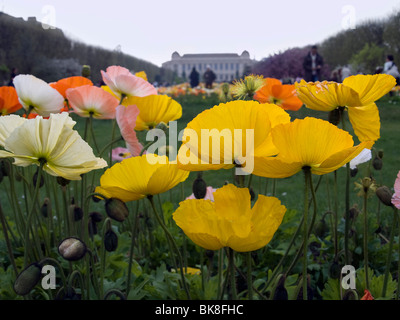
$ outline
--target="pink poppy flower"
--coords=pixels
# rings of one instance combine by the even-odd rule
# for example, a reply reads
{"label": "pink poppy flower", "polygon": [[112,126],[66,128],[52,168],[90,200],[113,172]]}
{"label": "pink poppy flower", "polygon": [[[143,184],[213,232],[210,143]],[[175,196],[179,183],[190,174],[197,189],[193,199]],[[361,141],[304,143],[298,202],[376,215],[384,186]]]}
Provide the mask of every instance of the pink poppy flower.
{"label": "pink poppy flower", "polygon": [[128,149],[132,156],[139,156],[143,148],[142,144],[138,140],[134,129],[136,125],[136,119],[140,111],[135,105],[124,107],[126,106],[119,105],[116,109],[116,117],[117,123],[120,129],[121,134],[125,141]]}
{"label": "pink poppy flower", "polygon": [[134,75],[127,69],[123,67],[117,66],[111,66],[107,68],[106,73],[102,70],[101,72],[104,83],[110,88],[110,90],[120,98],[122,94],[126,96],[134,96],[143,97],[149,95],[157,95],[157,89],[148,82],[140,77]]}
{"label": "pink poppy flower", "polygon": [[121,147],[117,147],[112,150],[112,160],[115,161],[119,161],[119,162],[127,158],[133,157],[132,156],[128,149]]}
{"label": "pink poppy flower", "polygon": [[400,170],[395,181],[394,187],[394,191],[395,191],[392,197],[391,203],[398,209],[400,209]]}
{"label": "pink poppy flower", "polygon": [[[213,194],[217,189],[210,186],[208,186],[206,190],[207,190],[206,193],[204,200],[209,200],[214,201],[214,197]],[[186,200],[191,199],[196,199],[194,195],[195,194],[191,194],[190,196],[186,198]]]}
{"label": "pink poppy flower", "polygon": [[118,105],[118,100],[109,93],[97,87],[88,85],[84,85],[76,88],[71,88],[66,91],[66,96],[68,100],[70,105],[76,114],[82,117],[89,117],[91,114],[93,118],[100,119],[114,119],[115,117],[116,108]]}

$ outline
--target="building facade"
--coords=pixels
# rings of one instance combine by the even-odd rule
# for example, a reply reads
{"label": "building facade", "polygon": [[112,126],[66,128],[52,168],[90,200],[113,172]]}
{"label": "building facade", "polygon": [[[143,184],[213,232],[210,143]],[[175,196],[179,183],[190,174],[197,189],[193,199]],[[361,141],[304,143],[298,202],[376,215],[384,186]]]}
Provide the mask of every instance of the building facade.
{"label": "building facade", "polygon": [[208,66],[216,75],[216,82],[228,82],[241,77],[245,72],[252,69],[251,68],[256,61],[250,59],[250,55],[248,51],[244,51],[241,55],[230,53],[200,54],[185,54],[181,56],[177,51],[173,53],[170,61],[168,61],[162,64],[163,68],[174,71],[178,76],[187,80],[194,66],[200,75],[200,80],[203,81],[202,77]]}

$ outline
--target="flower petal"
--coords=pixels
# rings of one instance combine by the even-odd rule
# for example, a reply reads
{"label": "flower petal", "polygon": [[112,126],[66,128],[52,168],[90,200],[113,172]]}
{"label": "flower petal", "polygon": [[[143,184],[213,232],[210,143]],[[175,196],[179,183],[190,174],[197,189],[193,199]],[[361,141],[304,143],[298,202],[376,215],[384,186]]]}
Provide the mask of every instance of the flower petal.
{"label": "flower petal", "polygon": [[379,111],[375,103],[371,103],[371,104],[363,106],[357,107],[353,107],[347,108],[350,121],[353,127],[354,132],[360,141],[370,141],[368,140],[377,141],[380,137],[380,120]]}

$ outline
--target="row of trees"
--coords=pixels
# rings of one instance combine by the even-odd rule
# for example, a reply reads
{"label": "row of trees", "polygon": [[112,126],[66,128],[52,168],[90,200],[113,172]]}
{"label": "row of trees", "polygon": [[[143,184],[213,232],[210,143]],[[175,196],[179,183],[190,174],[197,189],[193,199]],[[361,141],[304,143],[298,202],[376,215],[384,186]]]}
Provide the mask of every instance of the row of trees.
{"label": "row of trees", "polygon": [[173,76],[172,72],[163,69],[151,63],[117,51],[113,51],[98,47],[88,45],[67,38],[60,29],[44,29],[41,23],[30,17],[27,22],[21,18],[16,18],[0,12],[0,84],[8,80],[12,68],[17,68],[19,73],[25,73],[32,74],[48,82],[55,81],[61,78],[80,74],[82,65],[91,65],[91,78],[94,83],[101,82],[100,70],[104,70],[111,65],[120,65],[134,71],[146,71],[149,81],[171,81]]}
{"label": "row of trees", "polygon": [[[325,65],[322,74],[325,79],[329,79],[330,75],[330,71],[345,65],[349,65],[354,73],[374,73],[379,66],[383,66],[386,55],[393,54],[396,63],[400,66],[400,11],[394,13],[386,19],[365,21],[357,25],[355,29],[344,30],[328,38],[318,45],[320,54],[324,57]],[[304,57],[310,49],[310,45],[302,48],[292,48],[283,52],[267,57],[254,66],[253,72],[267,76],[283,79],[300,77],[304,76],[302,65]]]}

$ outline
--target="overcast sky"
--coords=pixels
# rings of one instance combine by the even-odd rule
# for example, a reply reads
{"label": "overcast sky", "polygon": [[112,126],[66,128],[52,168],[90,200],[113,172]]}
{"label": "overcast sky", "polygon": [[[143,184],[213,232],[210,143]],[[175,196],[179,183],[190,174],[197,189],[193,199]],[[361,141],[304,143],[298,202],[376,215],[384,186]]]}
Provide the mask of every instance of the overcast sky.
{"label": "overcast sky", "polygon": [[151,62],[159,66],[164,62],[170,60],[172,52],[177,51],[181,54],[190,53],[240,53],[244,50],[248,50],[252,58],[259,60],[270,55],[292,47],[317,43],[346,28],[351,28],[358,23],[370,19],[381,19],[400,9],[400,0],[337,0],[333,1],[309,0],[200,0],[196,1],[188,0],[94,0],[0,0],[0,10],[17,17],[36,16],[39,21],[54,24],[69,36],[89,44],[111,49],[121,46],[123,52]]}

